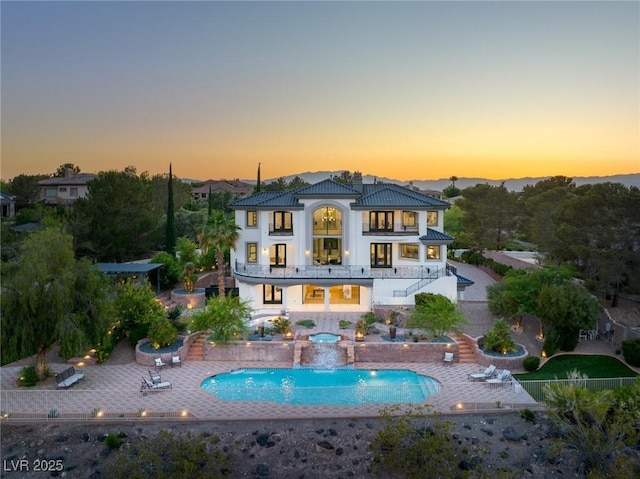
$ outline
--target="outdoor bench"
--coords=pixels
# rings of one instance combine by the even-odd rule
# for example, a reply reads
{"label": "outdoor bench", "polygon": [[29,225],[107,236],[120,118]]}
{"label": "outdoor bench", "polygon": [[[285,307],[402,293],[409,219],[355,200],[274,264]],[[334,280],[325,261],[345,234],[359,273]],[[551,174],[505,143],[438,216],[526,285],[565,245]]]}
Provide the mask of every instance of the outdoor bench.
{"label": "outdoor bench", "polygon": [[71,367],[56,375],[56,382],[58,388],[66,388],[71,386],[80,380],[84,378],[84,373],[78,372],[75,371],[74,367]]}

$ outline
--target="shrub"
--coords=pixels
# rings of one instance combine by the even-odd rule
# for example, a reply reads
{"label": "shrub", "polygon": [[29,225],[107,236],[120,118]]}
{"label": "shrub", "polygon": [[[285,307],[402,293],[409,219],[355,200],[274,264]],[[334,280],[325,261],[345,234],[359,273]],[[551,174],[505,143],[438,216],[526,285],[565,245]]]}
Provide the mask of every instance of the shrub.
{"label": "shrub", "polygon": [[35,365],[30,365],[22,368],[20,372],[19,380],[18,382],[20,386],[31,387],[35,386],[39,379],[39,376],[36,369]]}
{"label": "shrub", "polygon": [[535,419],[535,413],[531,410],[527,408],[525,408],[520,413],[522,418],[528,421],[534,421]]}
{"label": "shrub", "polygon": [[107,466],[105,477],[123,477],[166,478],[187,477],[191,479],[219,479],[233,476],[231,469],[232,464],[230,455],[217,445],[218,440],[215,436],[195,435],[188,433],[182,436],[173,434],[163,430],[157,436],[150,439],[137,439],[133,441],[130,448],[119,451],[116,460]]}
{"label": "shrub", "polygon": [[347,320],[340,320],[339,323],[339,328],[341,329],[345,329],[352,325],[352,322]]}
{"label": "shrub", "polygon": [[516,345],[511,337],[509,325],[503,320],[496,320],[492,329],[484,335],[484,348],[501,353],[506,353],[518,350],[517,349]]}
{"label": "shrub", "polygon": [[629,339],[623,341],[621,345],[622,347],[622,353],[623,357],[627,363],[633,366],[640,367],[640,339]]}
{"label": "shrub", "polygon": [[560,338],[554,330],[550,330],[547,335],[543,344],[543,350],[546,354],[549,357],[555,354],[559,349],[560,342]]}
{"label": "shrub", "polygon": [[171,345],[177,339],[177,329],[168,319],[162,318],[153,322],[150,327],[148,332],[148,336],[154,348],[159,348]]}
{"label": "shrub", "polygon": [[300,320],[295,323],[296,325],[301,326],[307,328],[311,328],[315,327],[315,323],[313,320],[305,319],[304,320]]}
{"label": "shrub", "polygon": [[110,433],[106,436],[105,441],[105,445],[111,449],[117,449],[121,446],[122,442],[120,438],[116,434],[112,433]]}
{"label": "shrub", "polygon": [[279,316],[272,321],[273,329],[273,333],[284,333],[291,329],[291,321],[287,318],[280,316]]}
{"label": "shrub", "polygon": [[173,287],[181,278],[182,273],[180,265],[174,256],[166,252],[160,252],[152,258],[151,263],[162,264],[165,266],[160,269],[159,275],[160,281],[160,287],[163,289],[167,289]]}
{"label": "shrub", "polygon": [[539,367],[540,363],[540,358],[537,356],[529,356],[523,360],[523,368],[528,372],[536,371]]}

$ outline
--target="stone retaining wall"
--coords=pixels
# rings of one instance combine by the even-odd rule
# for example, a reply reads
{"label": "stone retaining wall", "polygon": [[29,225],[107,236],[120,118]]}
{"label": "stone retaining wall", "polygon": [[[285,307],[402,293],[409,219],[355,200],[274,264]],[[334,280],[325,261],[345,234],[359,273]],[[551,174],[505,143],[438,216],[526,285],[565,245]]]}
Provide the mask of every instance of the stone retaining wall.
{"label": "stone retaining wall", "polygon": [[247,341],[233,343],[226,345],[216,344],[212,344],[208,342],[204,342],[204,361],[250,361],[273,362],[289,362],[293,365],[294,353],[294,341]]}
{"label": "stone retaining wall", "polygon": [[435,364],[442,363],[445,352],[454,352],[454,362],[458,362],[458,352],[459,348],[457,343],[398,342],[394,343],[390,342],[363,342],[361,343],[356,343],[354,353],[356,362],[365,362],[382,363],[386,362],[407,363],[426,363]]}
{"label": "stone retaining wall", "polygon": [[150,342],[148,338],[144,338],[138,341],[135,348],[136,363],[151,367],[155,367],[155,358],[161,357],[166,364],[170,365],[172,356],[180,355],[180,359],[183,363],[187,356],[189,347],[195,338],[192,337],[186,338],[182,336],[178,336],[178,339],[183,339],[183,344],[176,352],[162,353],[147,353],[140,350],[142,344]]}

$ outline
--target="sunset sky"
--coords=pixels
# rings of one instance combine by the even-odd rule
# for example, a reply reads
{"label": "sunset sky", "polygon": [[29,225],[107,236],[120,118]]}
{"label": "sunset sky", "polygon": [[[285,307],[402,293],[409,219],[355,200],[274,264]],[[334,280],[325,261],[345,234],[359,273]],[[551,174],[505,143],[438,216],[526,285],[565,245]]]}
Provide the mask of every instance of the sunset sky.
{"label": "sunset sky", "polygon": [[179,178],[254,178],[259,161],[263,180],[307,171],[348,170],[403,180],[477,176],[493,179],[551,176],[599,176],[640,172],[640,3],[636,1],[571,2],[152,2],[1,2],[1,178],[7,180],[19,174],[53,173],[61,163],[75,163],[86,173],[133,166],[153,174],[167,171],[170,162]]}

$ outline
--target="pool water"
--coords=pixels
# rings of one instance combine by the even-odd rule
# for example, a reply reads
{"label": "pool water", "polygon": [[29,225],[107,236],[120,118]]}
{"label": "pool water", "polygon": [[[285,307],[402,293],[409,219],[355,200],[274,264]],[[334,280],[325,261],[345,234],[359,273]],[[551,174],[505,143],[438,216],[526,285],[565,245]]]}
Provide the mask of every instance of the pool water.
{"label": "pool water", "polygon": [[343,369],[255,369],[241,369],[207,378],[201,384],[201,389],[216,395],[221,401],[254,401],[298,405],[358,405],[370,403],[419,403],[440,392],[442,386],[436,379],[407,370],[367,370]]}
{"label": "pool water", "polygon": [[309,341],[316,343],[337,343],[342,338],[338,335],[327,333],[319,333],[309,336]]}

